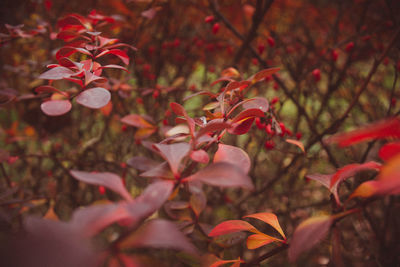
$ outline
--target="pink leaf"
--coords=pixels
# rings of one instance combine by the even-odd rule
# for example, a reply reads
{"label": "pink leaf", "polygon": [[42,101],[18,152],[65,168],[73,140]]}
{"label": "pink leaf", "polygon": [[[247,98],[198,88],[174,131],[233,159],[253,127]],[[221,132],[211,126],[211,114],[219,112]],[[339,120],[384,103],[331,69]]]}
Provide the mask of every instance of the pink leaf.
{"label": "pink leaf", "polygon": [[380,121],[370,124],[358,129],[345,133],[338,134],[326,139],[326,143],[338,143],[342,147],[343,147],[359,143],[365,141],[376,139],[380,139],[392,137],[393,138],[400,138],[400,118],[397,117],[392,118]]}
{"label": "pink leaf", "polygon": [[68,78],[76,73],[73,72],[73,71],[67,68],[60,66],[59,67],[55,67],[43,73],[38,77],[39,79],[58,80],[66,78]]}
{"label": "pink leaf", "polygon": [[147,171],[151,169],[156,168],[160,163],[148,158],[141,156],[137,156],[130,158],[126,163],[130,166],[138,170],[143,171]]}
{"label": "pink leaf", "polygon": [[218,162],[207,166],[194,174],[184,179],[184,181],[200,181],[214,186],[227,187],[241,187],[252,190],[254,189],[251,179],[246,174],[243,170],[232,164],[225,162]]}
{"label": "pink leaf", "polygon": [[128,219],[132,215],[125,211],[122,205],[118,204],[104,204],[102,205],[94,205],[78,209],[74,212],[71,220],[69,223],[72,227],[82,233],[82,235],[89,236],[87,237],[93,236],[100,232],[101,230],[110,225],[121,220]]}
{"label": "pink leaf", "polygon": [[100,82],[102,83],[107,81],[107,79],[103,77],[95,75],[95,74],[90,71],[86,70],[85,71],[85,86],[86,86],[92,82]]}
{"label": "pink leaf", "polygon": [[158,220],[151,220],[141,227],[132,235],[119,244],[121,248],[140,247],[160,248],[173,249],[185,251],[196,255],[197,250],[189,241],[183,233],[179,231],[179,230],[175,224],[166,220],[156,219]]}
{"label": "pink leaf", "polygon": [[223,144],[219,144],[217,152],[215,154],[213,162],[215,163],[218,162],[227,162],[240,167],[247,174],[250,170],[251,165],[251,161],[248,155],[245,151],[240,148],[233,146]]}
{"label": "pink leaf", "polygon": [[170,196],[174,187],[174,183],[170,181],[157,181],[147,186],[140,196],[136,198],[132,201],[126,204],[125,207],[126,211],[131,215],[129,222],[132,226],[151,215],[161,207]]}
{"label": "pink leaf", "polygon": [[70,111],[72,107],[71,102],[68,100],[52,100],[44,102],[41,105],[41,109],[46,115],[51,116],[59,116],[64,114]]}
{"label": "pink leaf", "polygon": [[168,162],[164,162],[160,164],[140,174],[141,177],[159,178],[166,179],[175,179],[173,174],[168,166]]}
{"label": "pink leaf", "polygon": [[126,68],[119,65],[111,64],[107,65],[105,65],[100,67],[100,69],[112,68],[116,69],[120,69],[125,71],[129,73],[129,72]]}
{"label": "pink leaf", "polygon": [[83,182],[95,185],[100,185],[106,187],[115,192],[119,194],[127,200],[131,202],[132,198],[130,194],[123,185],[122,180],[119,176],[113,173],[108,172],[96,173],[87,172],[75,170],[71,170],[70,173],[73,177]]}
{"label": "pink leaf", "polygon": [[72,47],[68,46],[63,46],[65,47],[60,48],[56,54],[56,59],[65,58],[63,57],[68,57],[73,54],[77,52],[83,53],[83,54],[91,56],[92,54],[87,50],[83,48]]}
{"label": "pink leaf", "polygon": [[301,223],[296,229],[293,235],[290,245],[288,253],[289,261],[295,262],[301,254],[309,250],[324,239],[327,235],[333,222],[333,218],[331,216],[321,215],[323,216],[313,217],[308,219]]}
{"label": "pink leaf", "polygon": [[229,220],[221,223],[214,227],[208,235],[208,236],[213,237],[221,235],[224,235],[237,232],[244,231],[248,231],[256,233],[260,232],[256,229],[256,228],[247,222],[242,220]]}
{"label": "pink leaf", "polygon": [[243,103],[243,108],[246,109],[253,109],[257,108],[264,112],[267,112],[269,108],[269,104],[268,100],[262,97],[256,97],[251,99],[250,99]]}
{"label": "pink leaf", "polygon": [[199,150],[195,150],[190,153],[190,158],[194,161],[201,163],[205,163],[205,164],[209,162],[209,157],[206,151],[205,151],[201,149]]}
{"label": "pink leaf", "polygon": [[171,169],[171,170],[175,176],[179,174],[179,169],[180,163],[185,156],[189,153],[190,149],[190,145],[187,143],[175,143],[173,144],[156,144],[154,145],[160,152],[163,157],[168,163]]}
{"label": "pink leaf", "polygon": [[108,104],[108,103],[111,99],[111,95],[109,91],[103,88],[99,87],[94,87],[96,88],[91,88],[84,91],[79,94],[76,98],[77,103],[78,103],[89,108],[96,109],[103,107]]}

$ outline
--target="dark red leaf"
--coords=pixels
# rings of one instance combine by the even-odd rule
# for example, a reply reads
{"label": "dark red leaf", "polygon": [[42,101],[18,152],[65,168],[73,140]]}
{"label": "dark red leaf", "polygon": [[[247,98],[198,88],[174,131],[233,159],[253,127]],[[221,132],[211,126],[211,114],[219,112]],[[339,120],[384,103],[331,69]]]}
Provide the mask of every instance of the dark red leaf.
{"label": "dark red leaf", "polygon": [[214,186],[227,187],[241,187],[252,190],[254,189],[251,179],[247,175],[242,169],[236,166],[226,162],[218,162],[207,166],[194,174],[184,179],[184,181],[200,181]]}
{"label": "dark red leaf", "polygon": [[239,135],[246,134],[250,129],[255,118],[253,116],[242,121],[233,124],[233,127],[228,129],[228,132],[232,134]]}
{"label": "dark red leaf", "polygon": [[251,81],[253,83],[257,82],[279,71],[281,69],[279,68],[268,68],[270,69],[265,69],[257,73],[249,78],[248,81]]}
{"label": "dark red leaf", "polygon": [[381,164],[376,162],[371,161],[366,163],[360,164],[350,164],[343,167],[336,172],[333,176],[330,183],[330,187],[332,187],[336,184],[338,184],[344,180],[355,175],[358,172],[365,170],[379,170],[381,166]]}
{"label": "dark red leaf", "polygon": [[309,250],[324,239],[327,235],[334,220],[331,216],[321,215],[323,216],[313,217],[308,219],[300,224],[296,229],[293,235],[290,245],[288,253],[289,259],[291,262],[295,262],[301,254]]}
{"label": "dark red leaf", "polygon": [[110,68],[120,69],[125,71],[129,73],[129,72],[125,67],[118,65],[112,64],[108,64],[110,65],[105,65],[100,67],[101,69]]}
{"label": "dark red leaf", "polygon": [[259,109],[264,112],[267,112],[269,108],[269,104],[268,100],[262,97],[257,97],[250,99],[246,100],[243,104],[243,108],[246,109],[255,109],[255,108]]}
{"label": "dark red leaf", "polygon": [[400,138],[400,118],[397,117],[392,118],[380,121],[370,124],[358,129],[345,133],[338,134],[328,138],[326,140],[327,143],[338,143],[339,146],[343,147],[359,143],[365,141],[376,139],[391,138]]}
{"label": "dark red leaf", "polygon": [[224,122],[220,122],[222,121],[217,119],[209,122],[202,128],[196,133],[196,139],[200,138],[202,135],[215,132],[216,131],[220,131],[232,127],[231,124]]}
{"label": "dark red leaf", "polygon": [[83,48],[80,48],[68,46],[63,46],[65,47],[60,48],[56,54],[56,59],[65,58],[63,57],[68,57],[73,54],[77,52],[83,53],[83,54],[91,56],[92,54],[87,50]]}
{"label": "dark red leaf", "polygon": [[113,173],[108,172],[96,173],[87,172],[75,170],[71,170],[70,173],[73,177],[83,182],[95,185],[100,185],[106,187],[111,190],[119,194],[128,201],[133,200],[129,192],[128,192],[123,184],[122,179],[117,175]]}
{"label": "dark red leaf", "polygon": [[98,58],[105,55],[111,54],[116,56],[120,58],[124,64],[129,65],[129,56],[123,50],[117,49],[113,49],[109,50],[105,50],[96,56],[95,58]]}
{"label": "dark red leaf", "polygon": [[102,83],[107,81],[107,79],[103,77],[95,75],[95,74],[90,71],[85,70],[84,72],[85,74],[85,86],[89,85],[92,82],[100,82]]}
{"label": "dark red leaf", "polygon": [[76,98],[77,103],[78,103],[89,108],[96,109],[103,107],[108,104],[108,103],[111,99],[111,95],[109,91],[103,88],[99,87],[94,87],[96,88],[91,88],[86,90],[79,94]]}
{"label": "dark red leaf", "polygon": [[64,114],[70,111],[72,107],[71,102],[68,100],[52,100],[44,102],[41,105],[41,109],[46,115],[51,116],[59,116]]}

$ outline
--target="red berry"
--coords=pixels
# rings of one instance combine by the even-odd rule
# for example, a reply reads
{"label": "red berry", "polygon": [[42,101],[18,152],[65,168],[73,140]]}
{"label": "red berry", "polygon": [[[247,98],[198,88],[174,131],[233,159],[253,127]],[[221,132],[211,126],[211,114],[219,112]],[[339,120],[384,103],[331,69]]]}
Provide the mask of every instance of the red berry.
{"label": "red berry", "polygon": [[273,88],[276,92],[279,88],[279,87],[278,83],[275,82],[273,86]]}
{"label": "red berry", "polygon": [[259,46],[257,47],[258,49],[259,54],[262,54],[263,53],[265,49],[265,45],[261,43],[257,45]]}
{"label": "red berry", "polygon": [[210,23],[214,21],[215,18],[213,18],[215,17],[211,15],[204,18],[206,19],[204,20],[206,23]]}
{"label": "red berry", "polygon": [[274,148],[275,147],[275,143],[271,140],[270,141],[266,141],[264,145],[264,146],[266,150],[270,150]]}
{"label": "red berry", "polygon": [[252,58],[252,64],[256,66],[259,64],[258,60],[256,59],[258,58]]}
{"label": "red berry", "polygon": [[136,103],[139,104],[143,104],[143,99],[139,97],[137,98],[136,99]]}
{"label": "red berry", "polygon": [[271,101],[271,105],[272,105],[276,104],[279,100],[279,98],[278,97],[274,97]]}
{"label": "red berry", "polygon": [[270,47],[274,47],[275,46],[275,42],[274,38],[270,37],[269,38],[268,36],[267,41]]}
{"label": "red berry", "polygon": [[389,63],[389,60],[386,56],[383,61],[383,63],[386,67]]}
{"label": "red berry", "polygon": [[168,120],[166,119],[163,120],[163,125],[166,126],[168,125]]}
{"label": "red berry", "polygon": [[313,74],[314,79],[316,82],[320,81],[321,77],[321,73],[319,69],[314,69],[312,72],[312,76]]}
{"label": "red berry", "polygon": [[127,126],[126,125],[122,125],[121,127],[121,131],[124,132],[128,131],[127,130]]}
{"label": "red berry", "polygon": [[265,127],[265,129],[266,133],[272,136],[276,135],[275,134],[275,132],[276,131],[272,130],[272,128],[271,124],[267,124]]}
{"label": "red berry", "polygon": [[154,99],[157,99],[160,93],[158,90],[154,90],[152,96]]}
{"label": "red berry", "polygon": [[299,140],[301,139],[302,135],[302,133],[301,132],[297,132],[296,135],[296,139]]}
{"label": "red berry", "polygon": [[391,106],[395,106],[397,101],[396,98],[392,98],[391,101]]}
{"label": "red berry", "polygon": [[280,122],[279,125],[281,129],[281,133],[280,136],[283,137],[284,136],[286,132],[286,128],[284,124],[285,123]]}
{"label": "red berry", "polygon": [[173,45],[175,48],[179,47],[180,43],[180,39],[176,38],[173,43]]}
{"label": "red berry", "polygon": [[347,51],[345,52],[350,52],[354,47],[354,43],[353,42],[349,42],[346,46],[345,50]]}
{"label": "red berry", "polygon": [[256,117],[255,122],[256,125],[259,130],[260,128],[260,130],[264,128],[265,126],[266,125],[262,123],[260,118],[258,117]]}
{"label": "red berry", "polygon": [[332,60],[335,62],[337,61],[339,55],[337,51],[336,50],[332,50],[331,53]]}
{"label": "red berry", "polygon": [[124,162],[121,162],[120,165],[121,168],[125,169],[127,166],[128,165]]}
{"label": "red berry", "polygon": [[98,190],[100,194],[100,195],[104,195],[106,191],[105,187],[104,186],[100,186],[99,185]]}
{"label": "red berry", "polygon": [[217,34],[220,28],[220,24],[219,23],[215,23],[212,28],[212,30],[213,34]]}

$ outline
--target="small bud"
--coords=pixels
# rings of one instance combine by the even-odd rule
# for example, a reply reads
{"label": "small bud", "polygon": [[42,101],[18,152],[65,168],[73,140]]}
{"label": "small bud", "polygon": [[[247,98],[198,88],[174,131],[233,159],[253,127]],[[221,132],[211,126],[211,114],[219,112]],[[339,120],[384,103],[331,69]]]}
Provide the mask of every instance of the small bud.
{"label": "small bud", "polygon": [[302,135],[302,133],[301,132],[297,132],[296,135],[296,139],[299,140],[301,139]]}
{"label": "small bud", "polygon": [[100,186],[99,185],[98,190],[100,194],[100,195],[104,195],[106,191],[105,187],[104,186]]}

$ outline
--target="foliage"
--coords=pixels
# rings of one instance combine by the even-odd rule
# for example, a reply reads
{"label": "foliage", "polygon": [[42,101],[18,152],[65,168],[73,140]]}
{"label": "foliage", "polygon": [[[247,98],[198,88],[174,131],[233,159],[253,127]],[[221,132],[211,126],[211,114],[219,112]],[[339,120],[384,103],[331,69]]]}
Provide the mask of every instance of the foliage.
{"label": "foliage", "polygon": [[0,88],[1,127],[0,134],[0,215],[1,261],[9,266],[251,266],[329,265],[336,266],[394,266],[399,262],[398,249],[400,174],[400,116],[396,102],[399,96],[397,79],[400,68],[400,22],[396,15],[400,7],[395,1],[261,1],[114,1],[47,1],[27,1],[20,9],[26,16],[22,18],[6,16],[0,37],[2,68]]}

